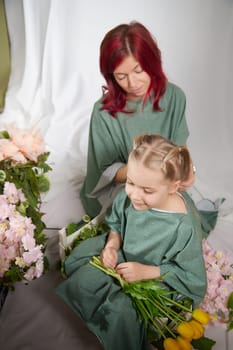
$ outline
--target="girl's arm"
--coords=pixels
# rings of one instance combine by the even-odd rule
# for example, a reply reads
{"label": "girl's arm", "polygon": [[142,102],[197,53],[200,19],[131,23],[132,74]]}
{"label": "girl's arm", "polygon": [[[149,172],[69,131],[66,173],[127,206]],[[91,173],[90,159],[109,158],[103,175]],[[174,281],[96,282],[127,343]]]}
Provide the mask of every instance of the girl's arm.
{"label": "girl's arm", "polygon": [[110,231],[107,241],[104,248],[101,253],[100,258],[101,256],[101,260],[105,267],[114,269],[116,266],[118,258],[118,250],[120,249],[121,245],[121,238],[120,234],[112,231]]}
{"label": "girl's arm", "polygon": [[160,268],[159,266],[151,265],[147,265],[136,262],[123,262],[125,263],[120,263],[116,268],[116,272],[120,274],[127,282],[131,282],[149,279],[154,279],[160,277]]}

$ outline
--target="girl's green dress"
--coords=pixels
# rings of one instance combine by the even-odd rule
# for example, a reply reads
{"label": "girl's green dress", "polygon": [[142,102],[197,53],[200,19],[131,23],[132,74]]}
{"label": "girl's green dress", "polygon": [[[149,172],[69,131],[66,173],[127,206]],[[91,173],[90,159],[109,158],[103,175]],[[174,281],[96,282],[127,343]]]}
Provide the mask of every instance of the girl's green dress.
{"label": "girl's green dress", "polygon": [[[161,274],[166,273],[164,283],[169,287],[188,297],[192,298],[194,306],[198,305],[204,297],[206,289],[206,275],[202,251],[202,231],[199,219],[199,215],[191,199],[187,193],[182,194],[186,204],[187,214],[154,210],[136,211],[126,195],[125,190],[117,195],[113,204],[111,214],[106,216],[106,221],[111,229],[121,235],[123,243],[118,258],[118,263],[124,261],[136,261],[144,264],[160,266]],[[136,311],[132,305],[130,297],[122,290],[117,280],[89,264],[92,255],[99,255],[104,246],[108,233],[87,240],[75,248],[65,262],[65,268],[68,278],[57,287],[56,291],[64,300],[85,322],[89,328],[100,340],[106,350],[144,350],[148,347],[144,324],[137,317]]]}

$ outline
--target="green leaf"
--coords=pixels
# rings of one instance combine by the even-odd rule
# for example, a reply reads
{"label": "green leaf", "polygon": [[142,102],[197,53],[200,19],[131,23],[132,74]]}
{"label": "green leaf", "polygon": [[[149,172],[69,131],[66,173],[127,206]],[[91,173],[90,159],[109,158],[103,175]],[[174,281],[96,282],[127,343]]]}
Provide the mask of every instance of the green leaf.
{"label": "green leaf", "polygon": [[27,202],[26,201],[22,203],[20,203],[20,204],[16,206],[17,211],[23,216],[26,216],[26,210],[28,206]]}
{"label": "green leaf", "polygon": [[77,231],[77,227],[78,227],[77,223],[70,223],[66,228],[66,233],[68,237],[70,235]]}
{"label": "green leaf", "polygon": [[164,346],[163,345],[164,339],[163,339],[156,341],[152,342],[156,348],[156,349],[160,350],[164,350]]}
{"label": "green leaf", "polygon": [[232,291],[228,298],[227,304],[227,308],[229,309],[233,309],[233,293]]}
{"label": "green leaf", "polygon": [[24,273],[25,273],[23,269],[18,266],[14,264],[13,264],[9,270],[5,272],[4,277],[6,284],[10,284],[14,283],[23,279],[23,277]]}
{"label": "green leaf", "polygon": [[48,191],[50,187],[50,183],[47,177],[43,174],[42,174],[38,176],[37,177],[37,187],[39,192],[44,193]]}
{"label": "green leaf", "polygon": [[1,140],[2,138],[6,139],[10,139],[9,133],[5,130],[4,130],[0,132],[0,136]]}
{"label": "green leaf", "polygon": [[[95,225],[90,224],[89,226],[85,226],[85,222],[82,220],[81,222],[77,223],[70,223],[66,228],[66,232],[67,236],[68,236],[80,229],[80,230],[79,234],[72,242],[71,246],[71,250],[66,250],[65,253],[67,257],[70,253],[72,249],[73,249],[85,240],[102,234],[107,232],[109,229],[108,225],[104,222],[104,221],[99,224]],[[84,228],[79,228],[82,227],[84,224]]]}
{"label": "green leaf", "polygon": [[45,273],[49,271],[49,262],[47,257],[45,255],[44,258],[44,273]]}
{"label": "green leaf", "polygon": [[47,172],[52,170],[52,169],[46,162],[50,154],[50,152],[46,152],[44,153],[39,156],[37,161],[36,166],[40,169],[45,173],[47,173]]}
{"label": "green leaf", "polygon": [[87,223],[91,221],[91,220],[90,216],[86,214],[86,215],[83,216],[82,219],[85,223]]}
{"label": "green leaf", "polygon": [[233,320],[228,322],[227,331],[231,331],[233,328]]}
{"label": "green leaf", "polygon": [[191,343],[193,345],[194,349],[203,350],[211,350],[213,346],[214,346],[216,342],[213,340],[209,338],[205,337],[202,337],[196,340],[192,340]]}
{"label": "green leaf", "polygon": [[0,182],[4,182],[6,178],[6,174],[4,170],[0,170]]}

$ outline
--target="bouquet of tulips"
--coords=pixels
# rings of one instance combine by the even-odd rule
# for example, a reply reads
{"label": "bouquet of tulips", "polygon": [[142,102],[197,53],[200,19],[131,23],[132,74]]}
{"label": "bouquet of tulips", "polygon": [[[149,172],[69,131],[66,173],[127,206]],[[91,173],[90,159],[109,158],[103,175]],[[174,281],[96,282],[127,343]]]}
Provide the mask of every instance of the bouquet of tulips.
{"label": "bouquet of tulips", "polygon": [[193,348],[203,350],[210,350],[215,342],[204,336],[205,328],[211,318],[208,313],[200,309],[192,309],[192,303],[190,299],[186,298],[182,298],[176,293],[165,289],[161,282],[163,278],[133,282],[127,282],[118,274],[113,269],[107,268],[103,265],[99,257],[94,256],[89,263],[118,280],[124,292],[130,297],[139,317],[144,320],[150,341],[160,350],[190,350]]}

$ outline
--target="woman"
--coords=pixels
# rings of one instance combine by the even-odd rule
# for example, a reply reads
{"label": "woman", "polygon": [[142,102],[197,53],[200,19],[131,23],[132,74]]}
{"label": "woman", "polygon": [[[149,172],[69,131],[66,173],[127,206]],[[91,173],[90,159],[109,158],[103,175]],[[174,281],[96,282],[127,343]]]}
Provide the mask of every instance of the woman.
{"label": "woman", "polygon": [[[161,54],[155,40],[149,31],[141,24],[136,21],[129,24],[122,24],[112,29],[105,35],[100,48],[100,70],[106,81],[103,95],[94,105],[90,123],[88,153],[87,172],[80,196],[85,210],[92,217],[96,216],[102,208],[106,209],[111,203],[126,179],[126,164],[129,153],[132,147],[134,137],[143,133],[158,133],[178,144],[185,144],[189,133],[185,117],[186,98],[181,89],[175,85],[168,82],[162,67]],[[193,172],[190,168],[190,176],[186,183],[182,183],[183,187],[189,186],[194,180]]]}
{"label": "woman", "polygon": [[112,268],[128,282],[152,279],[163,276],[164,285],[180,294],[192,299],[194,307],[198,305],[204,297],[206,289],[206,277],[205,266],[202,251],[202,231],[200,219],[192,200],[186,192],[178,193],[181,182],[187,180],[189,176],[191,159],[188,149],[183,146],[178,146],[159,135],[141,135],[136,139],[134,148],[130,154],[128,163],[125,190],[118,194],[113,203],[111,213],[106,216],[106,221],[110,229],[109,233],[87,240],[75,248],[65,262],[65,268],[68,278],[57,287],[57,292],[64,300],[85,322],[89,328],[100,340],[106,350],[147,350],[147,337],[144,323],[138,318],[129,296],[122,289],[117,281],[89,264],[92,255],[100,255],[103,264],[107,267]]}

